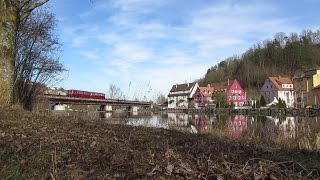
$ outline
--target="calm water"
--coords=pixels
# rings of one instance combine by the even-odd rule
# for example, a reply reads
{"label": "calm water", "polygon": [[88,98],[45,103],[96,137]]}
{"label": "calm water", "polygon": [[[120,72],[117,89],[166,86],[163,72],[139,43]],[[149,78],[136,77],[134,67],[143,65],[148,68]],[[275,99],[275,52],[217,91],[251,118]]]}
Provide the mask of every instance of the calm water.
{"label": "calm water", "polygon": [[163,113],[155,114],[151,113],[135,114],[127,113],[119,114],[92,112],[81,113],[79,112],[64,113],[64,114],[76,118],[80,117],[84,119],[92,119],[106,122],[112,124],[123,124],[135,126],[140,126],[164,128],[194,133],[217,134],[223,136],[229,136],[233,138],[247,138],[274,144],[284,145],[289,147],[313,150],[320,150],[320,117],[280,117],[282,118],[267,116],[246,116],[242,115],[230,116],[225,116],[198,114],[193,115],[174,113]]}

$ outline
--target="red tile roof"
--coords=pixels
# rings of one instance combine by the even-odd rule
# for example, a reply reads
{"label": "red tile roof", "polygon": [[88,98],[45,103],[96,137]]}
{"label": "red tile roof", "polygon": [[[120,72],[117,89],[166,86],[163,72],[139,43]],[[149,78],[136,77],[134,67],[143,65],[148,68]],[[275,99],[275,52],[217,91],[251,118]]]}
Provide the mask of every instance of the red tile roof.
{"label": "red tile roof", "polygon": [[206,86],[208,87],[199,87],[200,90],[204,96],[209,97],[213,95],[215,88],[211,86]]}
{"label": "red tile roof", "polygon": [[293,90],[293,86],[292,88],[284,88],[283,89],[282,84],[293,84],[292,80],[288,77],[283,77],[279,76],[277,77],[269,77],[270,81],[275,85],[278,90]]}
{"label": "red tile roof", "polygon": [[234,80],[227,80],[229,81],[225,81],[217,83],[213,83],[212,82],[211,87],[214,87],[214,90],[218,91],[227,90],[229,89],[232,84],[233,84]]}

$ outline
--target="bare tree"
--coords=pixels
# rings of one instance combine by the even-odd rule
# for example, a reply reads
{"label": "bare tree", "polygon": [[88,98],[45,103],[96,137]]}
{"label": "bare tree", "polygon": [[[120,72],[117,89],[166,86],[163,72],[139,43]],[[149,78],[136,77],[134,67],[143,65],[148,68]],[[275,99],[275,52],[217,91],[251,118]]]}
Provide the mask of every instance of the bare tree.
{"label": "bare tree", "polygon": [[113,85],[110,85],[108,92],[109,98],[114,99],[121,99],[123,94],[121,90],[116,85],[112,84]]}
{"label": "bare tree", "polygon": [[156,100],[156,103],[159,104],[163,104],[167,99],[163,94],[159,94]]}
{"label": "bare tree", "polygon": [[17,35],[21,22],[27,19],[32,11],[37,8],[48,2],[50,0],[0,0],[0,54],[0,68],[0,104],[13,104],[13,91],[15,79],[15,72],[14,74],[15,67],[15,63],[17,52],[16,53],[17,41]]}
{"label": "bare tree", "polygon": [[60,45],[57,39],[53,34],[56,20],[53,14],[48,12],[46,9],[40,9],[32,12],[29,17],[20,23],[19,30],[17,34],[16,56],[14,76],[15,77],[14,102],[19,102],[27,109],[32,109],[33,102],[34,102],[38,95],[42,94],[45,86],[59,81],[59,74],[64,71],[64,67],[59,61],[58,54]]}

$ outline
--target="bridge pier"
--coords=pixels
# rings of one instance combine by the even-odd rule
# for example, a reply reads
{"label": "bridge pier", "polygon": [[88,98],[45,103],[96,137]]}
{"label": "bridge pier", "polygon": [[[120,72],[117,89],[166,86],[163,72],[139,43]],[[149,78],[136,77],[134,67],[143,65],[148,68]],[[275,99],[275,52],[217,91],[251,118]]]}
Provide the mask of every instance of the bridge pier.
{"label": "bridge pier", "polygon": [[137,106],[132,106],[131,108],[132,112],[138,112],[139,107]]}
{"label": "bridge pier", "polygon": [[111,112],[113,109],[111,105],[101,105],[99,110],[102,111]]}
{"label": "bridge pier", "polygon": [[57,104],[53,106],[53,110],[61,111],[65,111],[66,109],[66,105],[64,104]]}

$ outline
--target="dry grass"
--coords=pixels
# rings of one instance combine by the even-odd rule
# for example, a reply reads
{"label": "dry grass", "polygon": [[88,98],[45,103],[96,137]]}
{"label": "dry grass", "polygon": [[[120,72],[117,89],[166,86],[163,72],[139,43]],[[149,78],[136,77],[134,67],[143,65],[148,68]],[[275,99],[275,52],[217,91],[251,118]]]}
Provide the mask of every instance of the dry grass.
{"label": "dry grass", "polygon": [[170,130],[119,125],[111,125],[102,121],[92,120],[83,120],[61,117],[54,117],[26,112],[18,108],[1,108],[0,113],[0,179],[127,179],[131,178],[138,179],[305,179],[313,179],[320,178],[320,157],[318,152],[274,148],[270,147],[266,148],[249,141],[240,142],[214,135],[197,135]]}

